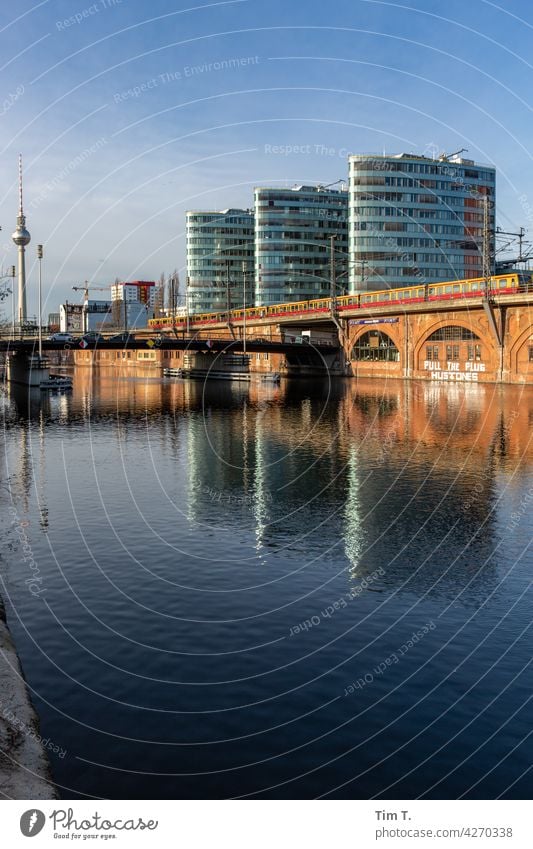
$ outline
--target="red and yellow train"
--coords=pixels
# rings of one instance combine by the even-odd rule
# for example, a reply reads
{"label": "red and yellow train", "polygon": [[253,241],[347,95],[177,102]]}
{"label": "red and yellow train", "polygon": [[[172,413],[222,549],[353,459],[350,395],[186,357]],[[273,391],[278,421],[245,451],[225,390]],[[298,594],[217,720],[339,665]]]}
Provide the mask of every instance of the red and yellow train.
{"label": "red and yellow train", "polygon": [[[335,299],[335,308],[340,314],[344,310],[372,307],[387,307],[397,305],[430,302],[440,300],[465,299],[479,297],[485,293],[485,278],[474,278],[433,284],[422,284],[379,291],[340,296]],[[310,315],[327,314],[331,313],[331,299],[327,297],[318,299],[239,309],[228,311],[196,314],[189,317],[189,326],[223,323],[242,320],[246,314],[246,320],[261,319],[278,319]],[[488,296],[507,295],[533,291],[533,272],[513,272],[503,275],[492,276]],[[171,328],[186,329],[186,318],[165,316],[148,320],[149,327],[162,330]]]}

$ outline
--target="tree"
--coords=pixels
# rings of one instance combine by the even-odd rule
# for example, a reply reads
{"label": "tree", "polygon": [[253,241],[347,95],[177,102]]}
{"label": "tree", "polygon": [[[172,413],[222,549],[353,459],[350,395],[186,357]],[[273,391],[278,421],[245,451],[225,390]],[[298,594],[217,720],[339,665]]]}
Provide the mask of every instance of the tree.
{"label": "tree", "polygon": [[168,281],[168,308],[171,314],[174,315],[176,311],[179,301],[179,296],[180,284],[178,272],[176,268],[169,276]]}

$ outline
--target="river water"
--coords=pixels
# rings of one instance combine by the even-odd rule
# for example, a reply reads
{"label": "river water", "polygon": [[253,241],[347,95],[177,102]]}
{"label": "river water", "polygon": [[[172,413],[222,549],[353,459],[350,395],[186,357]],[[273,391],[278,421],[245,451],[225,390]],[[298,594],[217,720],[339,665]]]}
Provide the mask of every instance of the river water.
{"label": "river water", "polygon": [[61,794],[69,798],[317,798],[525,798],[532,794],[533,724],[532,616],[533,388],[384,381],[290,382],[277,386],[192,383],[78,368],[71,395],[43,398],[6,387],[0,397],[3,421],[0,495],[3,538],[0,587]]}

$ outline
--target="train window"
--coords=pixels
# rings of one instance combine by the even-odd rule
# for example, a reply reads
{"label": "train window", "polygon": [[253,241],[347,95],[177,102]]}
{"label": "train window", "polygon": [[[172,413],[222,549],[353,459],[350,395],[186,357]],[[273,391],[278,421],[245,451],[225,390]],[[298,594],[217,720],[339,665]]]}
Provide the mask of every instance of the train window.
{"label": "train window", "polygon": [[451,285],[447,285],[444,290],[446,294],[451,294],[452,292],[452,287]]}
{"label": "train window", "polygon": [[424,290],[423,288],[417,290],[416,295],[419,298],[424,297]]}
{"label": "train window", "polygon": [[381,298],[384,301],[389,301],[390,297],[389,293],[384,293]]}
{"label": "train window", "polygon": [[507,288],[508,284],[508,282],[507,278],[500,280],[498,284],[498,288]]}
{"label": "train window", "polygon": [[428,292],[429,295],[434,295],[435,293],[435,288],[433,287],[429,287]]}
{"label": "train window", "polygon": [[461,289],[460,284],[454,284],[453,287],[453,293],[459,293]]}
{"label": "train window", "polygon": [[367,303],[370,302],[370,298],[371,299],[369,295],[365,295],[364,297],[363,295],[363,303]]}

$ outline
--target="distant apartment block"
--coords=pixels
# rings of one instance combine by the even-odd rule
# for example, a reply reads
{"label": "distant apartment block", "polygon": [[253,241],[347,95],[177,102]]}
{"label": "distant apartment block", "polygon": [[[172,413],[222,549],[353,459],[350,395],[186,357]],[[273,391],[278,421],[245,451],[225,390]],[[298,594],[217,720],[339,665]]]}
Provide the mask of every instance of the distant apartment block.
{"label": "distant apartment block", "polygon": [[145,327],[149,319],[154,317],[156,286],[155,281],[131,281],[111,284],[111,314],[114,325],[128,328]]}
{"label": "distant apartment block", "polygon": [[254,301],[254,216],[252,210],[236,209],[228,209],[221,211],[187,211],[186,218],[187,283],[187,304],[189,313],[216,312],[241,307],[245,301],[250,306]]}
{"label": "distant apartment block", "polygon": [[482,259],[484,198],[489,197],[490,218],[489,227],[494,231],[495,193],[495,169],[458,156],[436,159],[410,154],[387,156],[356,155],[349,156],[349,220],[350,292],[395,288],[422,283],[482,276]]}
{"label": "distant apartment block", "polygon": [[335,236],[338,291],[348,290],[348,192],[317,185],[308,186],[297,185],[292,188],[259,187],[255,189],[255,305],[264,305],[317,298],[330,292],[330,236]]}

